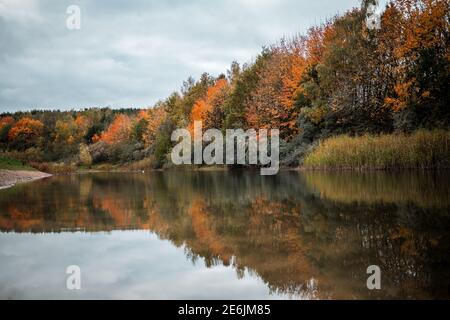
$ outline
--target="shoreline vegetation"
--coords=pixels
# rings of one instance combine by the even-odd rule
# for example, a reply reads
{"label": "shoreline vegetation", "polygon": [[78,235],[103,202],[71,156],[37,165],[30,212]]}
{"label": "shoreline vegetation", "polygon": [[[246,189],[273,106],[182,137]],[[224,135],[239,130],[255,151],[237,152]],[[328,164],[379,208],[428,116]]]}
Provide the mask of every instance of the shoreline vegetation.
{"label": "shoreline vegetation", "polygon": [[[263,48],[260,54],[252,61],[242,65],[233,61],[226,73],[214,76],[204,72],[197,80],[191,77],[184,81],[180,89],[151,107],[139,109],[88,108],[68,111],[55,110],[51,111],[37,110],[0,114],[0,157],[17,160],[40,171],[56,174],[96,171],[129,171],[173,169],[170,154],[177,142],[170,140],[175,129],[185,128],[191,132],[196,121],[202,121],[203,130],[212,129],[280,129],[280,168],[314,170],[381,169],[385,170],[406,169],[449,169],[450,95],[450,27],[449,23],[450,9],[446,0],[390,0],[381,15],[381,29],[369,30],[367,26],[367,7],[372,0],[363,0],[361,7],[336,16],[320,25],[312,26],[305,35],[298,35]],[[214,166],[186,167],[197,170],[225,170],[231,167]]]}
{"label": "shoreline vegetation", "polygon": [[387,134],[376,136],[368,135],[351,137],[347,135],[343,135],[331,138],[321,142],[313,151],[306,156],[303,167],[309,169],[339,170],[354,169],[390,170],[395,169],[450,169],[450,132],[442,130],[437,130],[429,131],[421,130],[409,135],[400,134],[394,135],[387,135]]}

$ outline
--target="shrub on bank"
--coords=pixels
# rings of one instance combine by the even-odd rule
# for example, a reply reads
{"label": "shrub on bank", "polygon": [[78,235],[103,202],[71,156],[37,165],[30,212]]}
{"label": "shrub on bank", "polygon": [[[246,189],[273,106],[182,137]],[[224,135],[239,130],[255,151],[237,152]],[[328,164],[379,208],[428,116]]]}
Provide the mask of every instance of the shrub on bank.
{"label": "shrub on bank", "polygon": [[60,175],[65,174],[69,174],[75,172],[76,172],[77,168],[74,164],[56,163],[40,162],[42,163],[35,162],[31,162],[33,163],[30,163],[31,167],[32,167],[42,172]]}
{"label": "shrub on bank", "polygon": [[351,137],[347,135],[343,135],[331,138],[320,142],[318,146],[305,158],[304,164],[304,168],[323,169],[402,169],[419,168],[423,169],[446,168],[450,168],[450,132],[443,130],[434,130],[432,131],[420,130],[410,135],[400,134],[386,134],[377,136],[369,135]]}

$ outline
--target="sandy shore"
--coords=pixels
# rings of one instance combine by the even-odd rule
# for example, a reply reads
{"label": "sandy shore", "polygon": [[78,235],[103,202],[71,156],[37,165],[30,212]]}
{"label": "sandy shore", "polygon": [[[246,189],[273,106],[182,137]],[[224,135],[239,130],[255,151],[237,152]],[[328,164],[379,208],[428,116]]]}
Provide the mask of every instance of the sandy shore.
{"label": "sandy shore", "polygon": [[6,170],[0,169],[0,189],[8,188],[13,186],[18,183],[28,182],[48,177],[53,175],[45,173],[39,171],[11,170]]}

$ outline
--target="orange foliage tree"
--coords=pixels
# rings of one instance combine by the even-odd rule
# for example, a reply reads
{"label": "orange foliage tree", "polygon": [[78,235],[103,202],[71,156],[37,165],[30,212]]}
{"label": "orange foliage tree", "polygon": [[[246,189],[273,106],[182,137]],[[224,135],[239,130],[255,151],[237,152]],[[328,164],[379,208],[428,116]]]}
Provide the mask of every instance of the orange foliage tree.
{"label": "orange foliage tree", "polygon": [[447,0],[395,0],[385,13],[383,22],[388,26],[396,25],[392,28],[390,34],[385,35],[393,46],[393,58],[396,62],[393,69],[393,74],[396,80],[394,92],[385,99],[387,105],[395,111],[399,111],[413,104],[425,105],[432,102],[438,96],[444,96],[445,92],[439,91],[448,91],[448,78],[450,71],[448,67],[450,60],[450,32],[449,25],[450,7]]}
{"label": "orange foliage tree", "polygon": [[10,116],[6,116],[1,118],[0,119],[0,142],[2,143],[6,143],[8,139],[8,135],[9,131],[14,123],[14,118]]}
{"label": "orange foliage tree", "polygon": [[59,143],[68,144],[70,145],[80,143],[85,136],[89,128],[92,124],[92,121],[85,116],[79,114],[75,119],[71,116],[69,116],[64,119],[58,120],[55,125],[55,142]]}
{"label": "orange foliage tree", "polygon": [[6,126],[11,125],[14,123],[14,118],[10,116],[6,116],[1,118],[0,119],[0,129],[1,129]]}
{"label": "orange foliage tree", "polygon": [[155,142],[157,133],[160,127],[164,123],[165,119],[166,121],[167,113],[164,106],[156,106],[156,107],[143,111],[139,114],[138,119],[144,119],[146,124],[146,129],[143,135],[143,139],[144,143],[147,147],[151,145]]}
{"label": "orange foliage tree", "polygon": [[43,122],[28,117],[24,117],[17,121],[10,130],[8,134],[8,140],[19,149],[25,149],[34,146],[38,143],[39,139],[42,135],[44,128]]}
{"label": "orange foliage tree", "polygon": [[108,128],[102,133],[99,140],[105,142],[109,144],[113,144],[125,142],[130,138],[132,130],[132,121],[129,116],[123,114],[119,114],[115,118]]}
{"label": "orange foliage tree", "polygon": [[297,37],[290,41],[282,40],[279,45],[271,49],[271,55],[269,60],[259,74],[259,81],[257,87],[251,94],[251,101],[246,114],[246,121],[249,127],[260,129],[261,128],[278,128],[282,137],[289,139],[297,132],[297,125],[298,111],[295,107],[294,102],[305,68],[304,45],[304,38]]}
{"label": "orange foliage tree", "polygon": [[84,137],[87,133],[89,128],[93,125],[93,123],[92,119],[91,119],[86,116],[79,114],[75,119],[75,123],[78,128],[78,133],[80,137]]}
{"label": "orange foliage tree", "polygon": [[[206,121],[209,115],[213,112],[215,108],[219,108],[225,99],[226,91],[229,87],[227,79],[223,78],[219,78],[213,85],[208,88],[206,95],[202,98],[197,100],[194,104],[192,108],[191,115],[191,121],[189,125],[188,130],[193,134],[194,121],[202,121],[203,126],[206,126]],[[215,124],[210,123],[211,128]]]}

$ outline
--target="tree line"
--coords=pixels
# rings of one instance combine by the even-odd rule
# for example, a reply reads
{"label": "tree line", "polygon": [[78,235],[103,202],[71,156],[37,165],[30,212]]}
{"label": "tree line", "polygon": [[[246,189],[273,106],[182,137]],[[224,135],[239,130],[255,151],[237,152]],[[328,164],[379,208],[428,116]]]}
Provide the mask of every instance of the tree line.
{"label": "tree line", "polygon": [[390,0],[381,16],[381,29],[370,30],[367,26],[367,6],[373,0],[364,0],[361,6],[310,28],[306,34],[282,39],[277,43],[264,48],[252,62],[241,65],[234,61],[227,72],[216,77],[203,73],[197,81],[191,77],[183,83],[181,89],[147,109],[127,109],[93,108],[80,111],[36,111],[2,114],[0,120],[0,147],[5,154],[31,162],[78,162],[83,164],[102,163],[126,163],[146,160],[148,165],[158,168],[170,165],[170,151],[174,144],[170,139],[172,131],[178,128],[192,129],[194,121],[202,121],[204,130],[211,128],[225,129],[230,128],[279,128],[281,140],[281,161],[285,166],[298,166],[316,141],[341,134],[355,135],[389,133],[410,133],[419,129],[450,128],[450,101],[449,97],[450,77],[450,6],[447,0]]}

